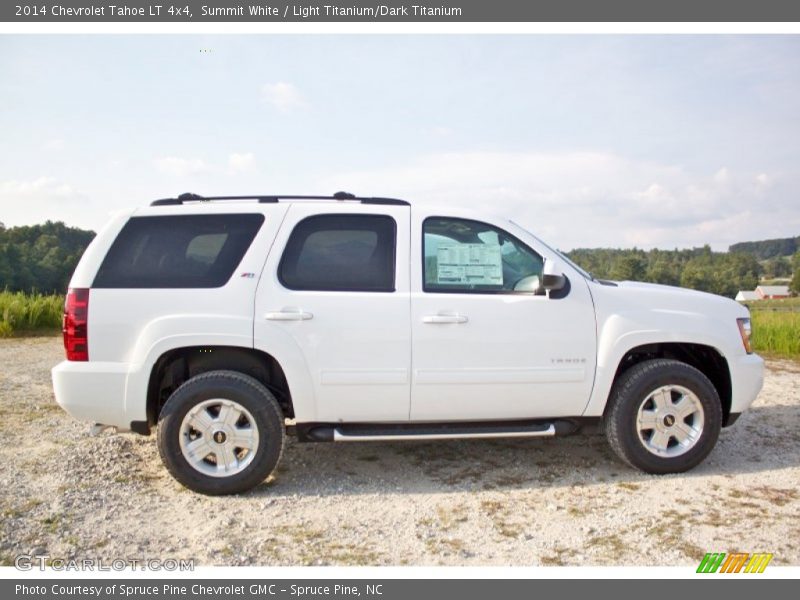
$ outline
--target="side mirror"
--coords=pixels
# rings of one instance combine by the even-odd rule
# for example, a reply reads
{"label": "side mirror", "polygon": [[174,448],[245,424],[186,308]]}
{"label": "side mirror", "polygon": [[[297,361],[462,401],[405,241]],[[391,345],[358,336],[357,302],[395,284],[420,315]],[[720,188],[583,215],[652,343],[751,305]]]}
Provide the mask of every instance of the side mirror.
{"label": "side mirror", "polygon": [[559,264],[555,260],[546,259],[544,265],[541,286],[545,291],[554,291],[563,289],[566,283],[566,277],[564,276]]}
{"label": "side mirror", "polygon": [[543,294],[544,291],[541,285],[541,281],[539,275],[532,275],[520,279],[514,286],[514,291],[521,292],[525,292],[537,294]]}

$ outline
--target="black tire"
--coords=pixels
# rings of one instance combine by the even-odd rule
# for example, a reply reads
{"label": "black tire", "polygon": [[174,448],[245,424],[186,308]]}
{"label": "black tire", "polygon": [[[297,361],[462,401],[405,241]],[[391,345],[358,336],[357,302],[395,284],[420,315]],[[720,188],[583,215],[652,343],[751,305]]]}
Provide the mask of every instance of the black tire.
{"label": "black tire", "polygon": [[[704,374],[695,368],[679,361],[664,359],[656,359],[642,362],[625,371],[613,387],[605,417],[605,428],[608,441],[617,455],[630,466],[652,474],[680,473],[691,469],[704,460],[716,444],[722,424],[722,410],[720,398],[714,386]],[[687,450],[677,448],[672,452],[684,452],[673,456],[661,456],[648,449],[649,439],[641,439],[637,419],[640,408],[656,408],[653,404],[645,404],[654,392],[664,386],[679,386],[693,393],[702,408],[702,415],[685,417],[690,420],[702,418],[703,422],[701,430]],[[658,420],[659,424],[673,424],[677,417],[667,420],[668,415]],[[673,449],[679,445],[676,437],[668,437],[669,443]],[[655,430],[651,429],[649,434],[643,433],[643,437],[654,436]]]}
{"label": "black tire", "polygon": [[[285,431],[283,414],[276,400],[270,391],[254,378],[235,371],[219,370],[200,374],[183,383],[168,399],[160,413],[157,440],[161,459],[172,476],[184,486],[194,491],[209,495],[223,495],[241,493],[261,483],[273,472],[281,457],[285,440]],[[200,404],[215,399],[222,399],[231,401],[246,409],[253,422],[247,424],[256,430],[258,437],[257,446],[247,465],[239,471],[227,476],[210,476],[194,467],[184,455],[181,445],[183,421],[189,411]]]}

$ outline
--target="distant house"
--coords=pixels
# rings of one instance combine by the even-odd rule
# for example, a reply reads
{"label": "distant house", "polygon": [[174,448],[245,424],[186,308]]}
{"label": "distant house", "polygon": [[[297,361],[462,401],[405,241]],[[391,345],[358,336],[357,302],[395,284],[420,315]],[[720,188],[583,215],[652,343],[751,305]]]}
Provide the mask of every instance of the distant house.
{"label": "distant house", "polygon": [[740,290],[735,298],[736,301],[743,302],[757,300],[761,299],[761,298],[756,291],[750,291]]}
{"label": "distant house", "polygon": [[758,295],[760,299],[771,299],[786,298],[790,297],[789,286],[787,285],[775,285],[771,286],[758,286],[755,291]]}

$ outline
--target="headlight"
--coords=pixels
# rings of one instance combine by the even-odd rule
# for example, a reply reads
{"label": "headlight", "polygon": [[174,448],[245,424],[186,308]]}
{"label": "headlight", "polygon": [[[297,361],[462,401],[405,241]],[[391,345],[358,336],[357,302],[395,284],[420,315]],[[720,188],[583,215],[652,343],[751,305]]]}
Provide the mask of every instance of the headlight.
{"label": "headlight", "polygon": [[737,322],[742,341],[747,354],[753,353],[750,341],[752,329],[751,324],[751,318],[738,318]]}

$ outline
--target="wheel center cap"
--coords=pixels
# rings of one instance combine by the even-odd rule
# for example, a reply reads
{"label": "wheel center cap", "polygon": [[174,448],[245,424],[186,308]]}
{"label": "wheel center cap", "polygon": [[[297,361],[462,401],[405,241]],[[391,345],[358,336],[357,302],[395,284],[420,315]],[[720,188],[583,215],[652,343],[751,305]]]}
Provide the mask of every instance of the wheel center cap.
{"label": "wheel center cap", "polygon": [[672,427],[675,423],[676,419],[675,419],[674,415],[668,414],[670,415],[666,415],[663,419],[663,424],[667,427]]}
{"label": "wheel center cap", "polygon": [[217,429],[212,435],[213,440],[218,444],[222,444],[226,442],[227,436],[224,431],[218,430]]}

